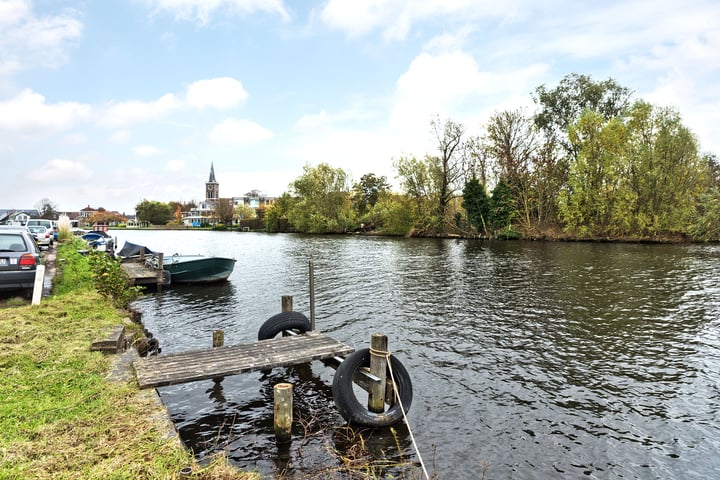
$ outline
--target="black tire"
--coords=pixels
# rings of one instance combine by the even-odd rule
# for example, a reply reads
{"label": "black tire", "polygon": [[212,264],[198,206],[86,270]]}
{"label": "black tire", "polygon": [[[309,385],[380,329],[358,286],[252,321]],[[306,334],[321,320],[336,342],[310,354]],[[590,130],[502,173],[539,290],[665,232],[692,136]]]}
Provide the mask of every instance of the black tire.
{"label": "black tire", "polygon": [[275,315],[266,320],[260,328],[258,332],[258,340],[265,340],[274,338],[280,332],[288,330],[295,330],[303,333],[311,330],[311,326],[310,322],[305,315],[299,312],[292,311],[290,312],[283,312]]}
{"label": "black tire", "polygon": [[[353,377],[357,369],[370,366],[370,355],[368,347],[356,351],[349,355],[340,365],[337,369],[333,381],[333,395],[336,406],[345,420],[357,425],[375,428],[390,427],[404,418],[400,402],[406,413],[409,409],[413,398],[412,384],[409,374],[401,362],[391,355],[390,360],[392,371],[397,387],[397,392],[401,401],[396,403],[383,413],[370,412],[366,407],[360,404],[353,390]],[[390,376],[389,370],[387,376],[389,382]]]}

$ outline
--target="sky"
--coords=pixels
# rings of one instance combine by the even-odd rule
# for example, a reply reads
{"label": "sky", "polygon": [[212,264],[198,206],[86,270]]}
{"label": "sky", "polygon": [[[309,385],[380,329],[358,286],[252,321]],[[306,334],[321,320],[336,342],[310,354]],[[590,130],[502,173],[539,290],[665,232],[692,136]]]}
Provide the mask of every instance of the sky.
{"label": "sky", "polygon": [[60,211],[77,211],[87,206],[132,214],[140,201],[203,201],[212,163],[222,197],[242,196],[253,189],[277,197],[308,167],[323,162],[345,171],[354,182],[370,172],[396,185],[394,159],[437,153],[430,125],[433,117],[462,124],[467,135],[480,135],[489,117],[499,111],[521,109],[532,115],[536,108],[531,95],[540,84],[553,88],[570,73],[589,75],[597,82],[610,78],[656,106],[676,108],[698,139],[702,152],[720,153],[720,2],[714,0],[663,1],[491,0],[66,0],[0,0],[0,209],[38,208],[46,198]]}

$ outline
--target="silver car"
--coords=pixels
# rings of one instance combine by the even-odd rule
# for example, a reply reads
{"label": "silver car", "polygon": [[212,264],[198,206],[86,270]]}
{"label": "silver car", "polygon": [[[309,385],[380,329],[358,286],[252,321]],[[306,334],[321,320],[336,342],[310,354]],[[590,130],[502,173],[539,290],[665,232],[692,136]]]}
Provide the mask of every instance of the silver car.
{"label": "silver car", "polygon": [[49,229],[45,226],[39,225],[27,226],[27,228],[34,237],[40,247],[51,247],[53,243],[54,238],[54,234],[53,230]]}

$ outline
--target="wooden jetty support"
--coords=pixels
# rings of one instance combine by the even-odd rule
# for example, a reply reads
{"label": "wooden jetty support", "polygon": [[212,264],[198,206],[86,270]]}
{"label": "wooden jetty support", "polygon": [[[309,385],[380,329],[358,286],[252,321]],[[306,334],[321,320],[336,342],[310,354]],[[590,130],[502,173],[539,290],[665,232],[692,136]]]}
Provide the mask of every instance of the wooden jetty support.
{"label": "wooden jetty support", "polygon": [[283,337],[251,343],[184,352],[140,359],[134,362],[139,388],[153,388],[261,370],[348,355],[353,352],[354,348],[312,330],[302,335]]}
{"label": "wooden jetty support", "polygon": [[[146,261],[144,256],[139,257],[122,261],[121,266],[127,275],[132,286],[143,286],[147,285],[166,286],[171,283],[170,273],[160,267],[154,266]],[[160,252],[158,265],[162,265],[162,254]]]}

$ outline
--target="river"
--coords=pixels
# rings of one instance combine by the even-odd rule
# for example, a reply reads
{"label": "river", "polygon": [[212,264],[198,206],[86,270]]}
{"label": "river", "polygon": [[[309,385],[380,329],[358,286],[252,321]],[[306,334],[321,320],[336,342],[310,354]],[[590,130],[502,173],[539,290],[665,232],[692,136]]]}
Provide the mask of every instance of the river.
{"label": "river", "polygon": [[[202,254],[235,257],[238,263],[228,282],[212,286],[171,287],[158,295],[148,294],[136,302],[146,327],[159,339],[163,354],[210,346],[214,329],[224,329],[226,344],[254,341],[261,323],[281,310],[281,295],[293,295],[295,309],[309,315],[308,261],[314,261],[316,323],[320,331],[357,348],[368,346],[371,332],[387,334],[390,349],[411,374],[415,398],[408,414],[408,425],[364,435],[364,457],[387,459],[390,465],[381,475],[408,476],[404,461],[423,462],[439,479],[556,479],[560,478],[635,479],[720,479],[720,247],[716,245],[661,245],[606,243],[492,242],[446,239],[403,239],[354,236],[321,236],[195,231],[115,231],[111,232],[121,247],[125,239],[165,253]],[[234,465],[271,475],[283,470],[288,478],[305,478],[318,468],[332,471],[357,452],[332,401],[333,370],[316,361],[309,366],[277,369],[159,389],[184,441],[201,460],[224,451]],[[283,381],[294,382],[296,421],[293,444],[279,449],[272,439],[272,384]],[[418,456],[409,433],[415,434]]]}

